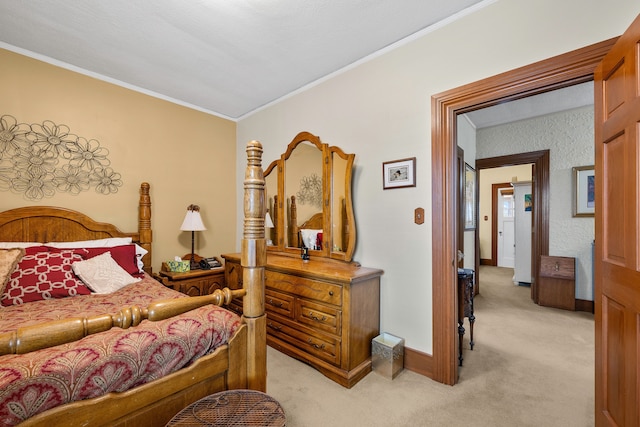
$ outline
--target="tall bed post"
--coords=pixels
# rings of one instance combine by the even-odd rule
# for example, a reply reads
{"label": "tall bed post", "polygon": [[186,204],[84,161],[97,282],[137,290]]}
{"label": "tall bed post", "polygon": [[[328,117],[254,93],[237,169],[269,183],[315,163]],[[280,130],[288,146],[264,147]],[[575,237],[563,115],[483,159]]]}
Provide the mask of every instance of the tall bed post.
{"label": "tall bed post", "polygon": [[243,233],[241,262],[243,274],[243,286],[246,292],[243,302],[243,317],[248,329],[247,358],[247,374],[248,388],[266,392],[266,322],[264,284],[266,259],[265,220],[266,211],[265,200],[265,183],[263,171],[261,166],[262,146],[258,141],[250,141],[247,145],[247,156],[248,162],[245,174],[244,187],[244,229]]}
{"label": "tall bed post", "polygon": [[139,206],[138,217],[139,245],[149,252],[142,259],[145,266],[145,271],[150,274],[152,273],[152,268],[150,260],[152,259],[152,247],[151,210],[150,185],[146,182],[142,182],[140,189]]}

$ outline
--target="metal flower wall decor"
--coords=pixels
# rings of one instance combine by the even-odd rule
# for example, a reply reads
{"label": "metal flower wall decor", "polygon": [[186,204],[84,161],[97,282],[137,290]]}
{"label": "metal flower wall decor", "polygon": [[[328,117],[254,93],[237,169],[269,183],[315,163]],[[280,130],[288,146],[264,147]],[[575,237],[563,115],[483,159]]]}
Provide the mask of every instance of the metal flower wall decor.
{"label": "metal flower wall decor", "polygon": [[322,179],[316,174],[314,173],[309,176],[302,177],[300,184],[300,189],[296,195],[296,200],[301,204],[308,204],[322,209]]}
{"label": "metal flower wall decor", "polygon": [[0,190],[21,193],[28,199],[35,200],[53,196],[56,191],[67,192],[75,195],[94,187],[96,192],[106,195],[117,192],[122,183],[121,175],[110,168],[109,151],[93,138],[89,140],[71,133],[68,127],[62,124],[58,125],[48,120],[35,124],[18,123],[14,116],[4,115],[0,117]]}

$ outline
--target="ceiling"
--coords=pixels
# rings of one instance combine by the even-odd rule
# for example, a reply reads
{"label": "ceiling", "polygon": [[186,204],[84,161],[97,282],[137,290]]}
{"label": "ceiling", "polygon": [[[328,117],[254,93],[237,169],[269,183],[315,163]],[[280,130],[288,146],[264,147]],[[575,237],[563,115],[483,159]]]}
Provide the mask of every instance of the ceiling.
{"label": "ceiling", "polygon": [[441,25],[492,0],[165,0],[143,1],[121,0],[32,0],[26,1],[0,0],[0,47],[174,102],[230,119],[238,119],[305,86],[352,65],[402,40],[437,24]]}
{"label": "ceiling", "polygon": [[478,129],[494,126],[558,112],[594,104],[594,93],[593,82],[587,82],[560,89],[496,105],[464,114],[474,125]]}

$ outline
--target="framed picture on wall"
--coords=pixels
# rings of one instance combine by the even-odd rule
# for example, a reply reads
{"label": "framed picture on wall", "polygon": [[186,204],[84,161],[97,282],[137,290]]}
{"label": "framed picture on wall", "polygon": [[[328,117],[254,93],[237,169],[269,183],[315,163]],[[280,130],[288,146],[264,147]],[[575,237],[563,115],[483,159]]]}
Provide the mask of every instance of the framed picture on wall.
{"label": "framed picture on wall", "polygon": [[469,165],[465,163],[465,172],[464,195],[464,208],[465,230],[474,230],[476,227],[476,170]]}
{"label": "framed picture on wall", "polygon": [[590,217],[594,216],[595,210],[595,174],[594,165],[589,166],[573,167],[573,217]]}
{"label": "framed picture on wall", "polygon": [[416,187],[416,157],[404,159],[386,162],[383,162],[383,189],[388,189],[408,187]]}

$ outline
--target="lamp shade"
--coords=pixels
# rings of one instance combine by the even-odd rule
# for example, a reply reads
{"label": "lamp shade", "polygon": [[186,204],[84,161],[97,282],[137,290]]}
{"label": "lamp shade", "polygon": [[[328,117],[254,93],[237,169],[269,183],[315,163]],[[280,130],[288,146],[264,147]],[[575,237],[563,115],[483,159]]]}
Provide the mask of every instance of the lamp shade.
{"label": "lamp shade", "polygon": [[270,215],[268,211],[266,212],[265,221],[265,227],[268,228],[274,228],[274,224],[273,223]]}
{"label": "lamp shade", "polygon": [[179,230],[186,231],[200,231],[207,230],[203,223],[201,217],[199,210],[188,209],[186,215],[182,224]]}

